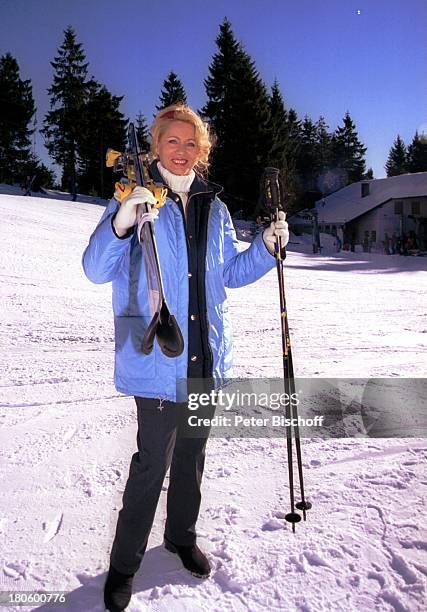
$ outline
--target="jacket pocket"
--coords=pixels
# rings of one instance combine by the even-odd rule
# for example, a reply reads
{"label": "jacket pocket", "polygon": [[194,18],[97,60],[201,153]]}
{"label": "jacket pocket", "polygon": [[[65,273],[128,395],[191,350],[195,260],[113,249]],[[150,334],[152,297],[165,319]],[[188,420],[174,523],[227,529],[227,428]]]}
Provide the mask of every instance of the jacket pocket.
{"label": "jacket pocket", "polygon": [[115,318],[115,335],[116,369],[117,373],[120,377],[128,379],[143,378],[153,378],[155,375],[156,365],[155,352],[154,347],[150,355],[145,355],[142,351],[141,347],[143,337],[151,321],[151,317],[141,316],[119,316]]}

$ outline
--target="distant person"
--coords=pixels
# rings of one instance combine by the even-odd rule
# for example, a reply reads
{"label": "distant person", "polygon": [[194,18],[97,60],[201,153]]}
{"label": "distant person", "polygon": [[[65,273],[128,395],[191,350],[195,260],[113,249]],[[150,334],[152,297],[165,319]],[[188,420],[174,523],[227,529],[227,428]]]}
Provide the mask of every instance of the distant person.
{"label": "distant person", "polygon": [[414,231],[412,229],[410,232],[410,237],[412,241],[412,247],[413,249],[417,249],[419,248],[416,235]]}
{"label": "distant person", "polygon": [[406,234],[404,233],[402,234],[401,243],[401,254],[405,256],[409,255],[408,254],[407,249],[408,238]]}
{"label": "distant person", "polygon": [[368,234],[367,236],[366,234],[363,240],[363,251],[365,252],[369,252],[370,248],[370,243]]}
{"label": "distant person", "polygon": [[35,179],[35,175],[31,176],[27,175],[24,180],[21,186],[21,188],[23,191],[25,196],[31,196],[32,194],[32,187]]}
{"label": "distant person", "polygon": [[387,233],[385,233],[385,237],[383,243],[384,249],[384,253],[388,255],[390,254],[390,240]]}
{"label": "distant person", "polygon": [[141,352],[141,340],[151,315],[141,248],[135,230],[138,206],[144,203],[155,204],[156,200],[148,189],[138,186],[122,202],[112,199],[97,226],[83,255],[83,267],[88,278],[96,283],[113,282],[113,302],[116,341],[115,362],[115,382],[118,390],[135,398],[138,423],[138,450],[132,458],[111,552],[109,570],[104,589],[105,606],[112,612],[126,609],[131,597],[133,578],[143,559],[166,472],[170,468],[164,543],[167,550],[177,554],[186,569],[197,577],[206,578],[211,573],[210,562],[197,545],[196,526],[201,500],[201,484],[205,459],[206,438],[180,436],[179,417],[189,406],[176,400],[176,385],[179,379],[199,378],[217,381],[231,377],[232,353],[231,329],[225,287],[243,287],[253,282],[275,267],[274,246],[278,235],[287,244],[289,235],[284,213],[255,238],[248,249],[240,252],[229,212],[218,196],[222,188],[204,179],[202,173],[206,169],[212,142],[208,125],[188,106],[177,103],[158,112],[151,129],[153,161],[150,166],[151,178],[168,186],[168,196],[164,205],[150,214],[148,222],[153,223],[163,272],[164,290],[184,337],[184,352],[173,359],[154,349],[148,356]]}
{"label": "distant person", "polygon": [[408,236],[407,238],[405,248],[406,246],[406,252],[409,254],[410,251],[414,251],[417,250],[417,244],[415,232],[411,231]]}

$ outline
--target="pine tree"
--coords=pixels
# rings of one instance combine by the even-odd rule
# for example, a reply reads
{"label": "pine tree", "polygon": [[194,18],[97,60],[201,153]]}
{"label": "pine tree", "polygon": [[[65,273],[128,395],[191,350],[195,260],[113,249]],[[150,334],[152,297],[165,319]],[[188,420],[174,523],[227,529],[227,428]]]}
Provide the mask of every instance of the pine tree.
{"label": "pine tree", "polygon": [[331,164],[332,153],[331,148],[331,135],[328,130],[328,127],[323,116],[320,116],[316,124],[316,142],[317,162],[319,170],[319,174],[323,172],[329,168]]}
{"label": "pine tree", "polygon": [[149,133],[146,120],[142,112],[140,110],[137,117],[136,126],[136,130],[137,134],[138,142],[142,151],[149,151],[150,149]]}
{"label": "pine tree", "polygon": [[210,76],[204,81],[206,92],[209,100],[201,111],[210,121],[215,128],[215,133],[219,141],[218,147],[224,148],[222,144],[227,136],[228,129],[230,121],[230,117],[227,111],[226,102],[231,101],[232,91],[232,82],[235,77],[236,67],[241,58],[242,49],[239,44],[235,39],[232,31],[230,23],[226,18],[220,27],[220,34],[216,37],[216,42],[219,51],[213,57],[209,69]]}
{"label": "pine tree", "polygon": [[355,125],[348,111],[347,111],[343,119],[343,126],[337,128],[334,133],[332,140],[333,162],[335,167],[344,171],[347,177],[345,184],[356,182],[361,180],[365,172],[365,161],[364,157],[367,149],[359,140]]}
{"label": "pine tree", "polygon": [[288,136],[294,146],[300,146],[301,138],[301,122],[298,117],[297,113],[295,109],[291,108],[288,112],[287,128],[288,132]]}
{"label": "pine tree", "polygon": [[80,43],[76,43],[76,36],[73,28],[69,27],[64,32],[64,42],[58,50],[58,54],[51,64],[55,71],[52,85],[48,90],[50,97],[51,109],[46,115],[42,132],[45,137],[45,143],[50,155],[58,165],[62,167],[62,188],[69,190],[75,201],[77,192],[77,174],[79,142],[84,129],[84,108],[88,91],[88,85],[86,80],[88,63],[85,62],[85,54]]}
{"label": "pine tree", "polygon": [[287,122],[286,126],[288,145],[285,159],[284,178],[284,186],[286,189],[286,195],[288,199],[288,209],[290,213],[298,210],[305,206],[301,206],[302,191],[303,189],[301,179],[299,175],[298,164],[302,142],[302,125],[295,109],[290,108],[287,114]]}
{"label": "pine tree", "polygon": [[288,114],[277,80],[275,79],[271,88],[271,94],[269,98],[270,119],[271,129],[271,143],[268,164],[280,170],[286,204],[288,210],[292,210],[296,200],[297,186],[297,181],[296,168],[299,145],[299,135],[296,143],[295,138],[297,131],[294,127],[299,126],[295,111],[291,108]]}
{"label": "pine tree", "polygon": [[9,52],[0,58],[0,182],[19,182],[23,180],[26,172],[25,166],[31,159],[31,135],[33,131],[29,125],[35,113],[35,106],[32,91],[31,80],[21,80],[19,67],[17,61]]}
{"label": "pine tree", "polygon": [[291,213],[301,208],[300,203],[302,195],[302,183],[300,174],[298,170],[298,165],[301,153],[302,137],[302,130],[301,123],[295,110],[291,108],[287,110],[276,79],[272,85],[270,98],[271,146],[268,163],[280,170],[287,210]]}
{"label": "pine tree", "polygon": [[122,97],[112,95],[107,88],[92,78],[88,83],[88,97],[82,110],[83,120],[83,130],[77,146],[79,165],[78,184],[81,191],[105,198],[111,196],[114,190],[113,186],[115,181],[112,170],[105,167],[106,151],[110,147],[116,150],[123,151],[126,145],[126,128],[127,122],[119,109]]}
{"label": "pine tree", "polygon": [[43,163],[40,160],[37,155],[31,154],[29,158],[25,164],[24,169],[24,177],[21,183],[21,186],[30,193],[39,191],[43,188],[51,188],[54,186],[56,178],[54,172]]}
{"label": "pine tree", "polygon": [[231,209],[243,209],[247,215],[252,213],[259,196],[259,188],[262,171],[266,164],[271,146],[271,129],[268,93],[252,60],[241,44],[236,41],[229,21],[225,19],[220,27],[220,32],[216,39],[218,50],[213,56],[205,86],[208,100],[201,112],[209,120],[218,139],[212,158],[212,173],[214,180],[224,185],[224,198]]}
{"label": "pine tree", "polygon": [[283,98],[277,80],[275,79],[271,88],[271,93],[269,98],[269,102],[271,129],[271,147],[269,156],[271,165],[280,169],[284,168],[286,155],[289,147],[289,143],[287,125],[288,117]]}
{"label": "pine tree", "polygon": [[187,99],[184,87],[177,74],[171,71],[166,78],[163,83],[163,88],[161,92],[160,99],[160,105],[155,107],[158,111],[172,104],[180,102],[187,104]]}
{"label": "pine tree", "polygon": [[423,172],[427,171],[427,138],[419,138],[418,132],[416,132],[411,143],[408,147],[407,156],[407,168],[410,173]]}
{"label": "pine tree", "polygon": [[389,152],[388,158],[385,167],[387,173],[387,177],[395,176],[406,173],[408,171],[407,162],[407,152],[406,147],[399,134],[397,137],[394,142]]}
{"label": "pine tree", "polygon": [[318,134],[316,126],[308,116],[305,116],[301,129],[300,148],[299,146],[297,166],[299,173],[301,185],[305,191],[313,191],[316,186],[316,178],[320,170],[317,153],[317,142]]}

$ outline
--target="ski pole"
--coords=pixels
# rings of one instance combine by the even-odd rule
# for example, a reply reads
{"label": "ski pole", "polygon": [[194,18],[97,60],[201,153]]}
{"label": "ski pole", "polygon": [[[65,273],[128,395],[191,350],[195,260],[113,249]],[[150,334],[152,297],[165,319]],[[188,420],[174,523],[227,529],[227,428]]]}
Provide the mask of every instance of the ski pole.
{"label": "ski pole", "polygon": [[[285,291],[283,262],[286,257],[286,250],[281,238],[277,236],[275,246],[275,254],[278,279],[280,303],[282,347],[284,380],[285,393],[288,400],[285,410],[285,415],[287,420],[286,435],[290,500],[291,511],[285,515],[285,519],[292,524],[292,531],[295,532],[295,524],[301,520],[300,514],[296,512],[295,508],[302,511],[304,520],[306,520],[306,511],[311,508],[311,503],[305,499],[301,444],[298,422],[298,413],[297,406],[290,399],[295,397],[295,384],[289,327]],[[271,221],[279,221],[279,211],[283,209],[279,179],[279,169],[269,167],[265,168],[263,181],[265,200],[265,205],[270,215]],[[294,434],[301,501],[295,504],[293,462],[293,432]]]}

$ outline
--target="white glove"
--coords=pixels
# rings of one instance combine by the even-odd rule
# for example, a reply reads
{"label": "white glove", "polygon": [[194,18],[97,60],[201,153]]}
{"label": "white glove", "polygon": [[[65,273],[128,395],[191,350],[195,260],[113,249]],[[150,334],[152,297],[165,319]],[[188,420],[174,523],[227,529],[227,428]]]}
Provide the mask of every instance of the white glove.
{"label": "white glove", "polygon": [[137,221],[137,213],[138,205],[146,203],[154,205],[158,202],[152,193],[146,188],[137,185],[133,190],[130,195],[121,202],[120,207],[113,221],[115,231],[120,238],[125,235],[129,229],[135,225]]}
{"label": "white glove", "polygon": [[275,249],[276,238],[278,235],[281,239],[281,245],[282,247],[286,246],[289,240],[289,234],[288,225],[286,221],[285,222],[286,214],[284,211],[279,211],[278,215],[280,220],[271,222],[270,226],[265,229],[263,233],[263,239],[266,246],[270,254],[274,255]]}

